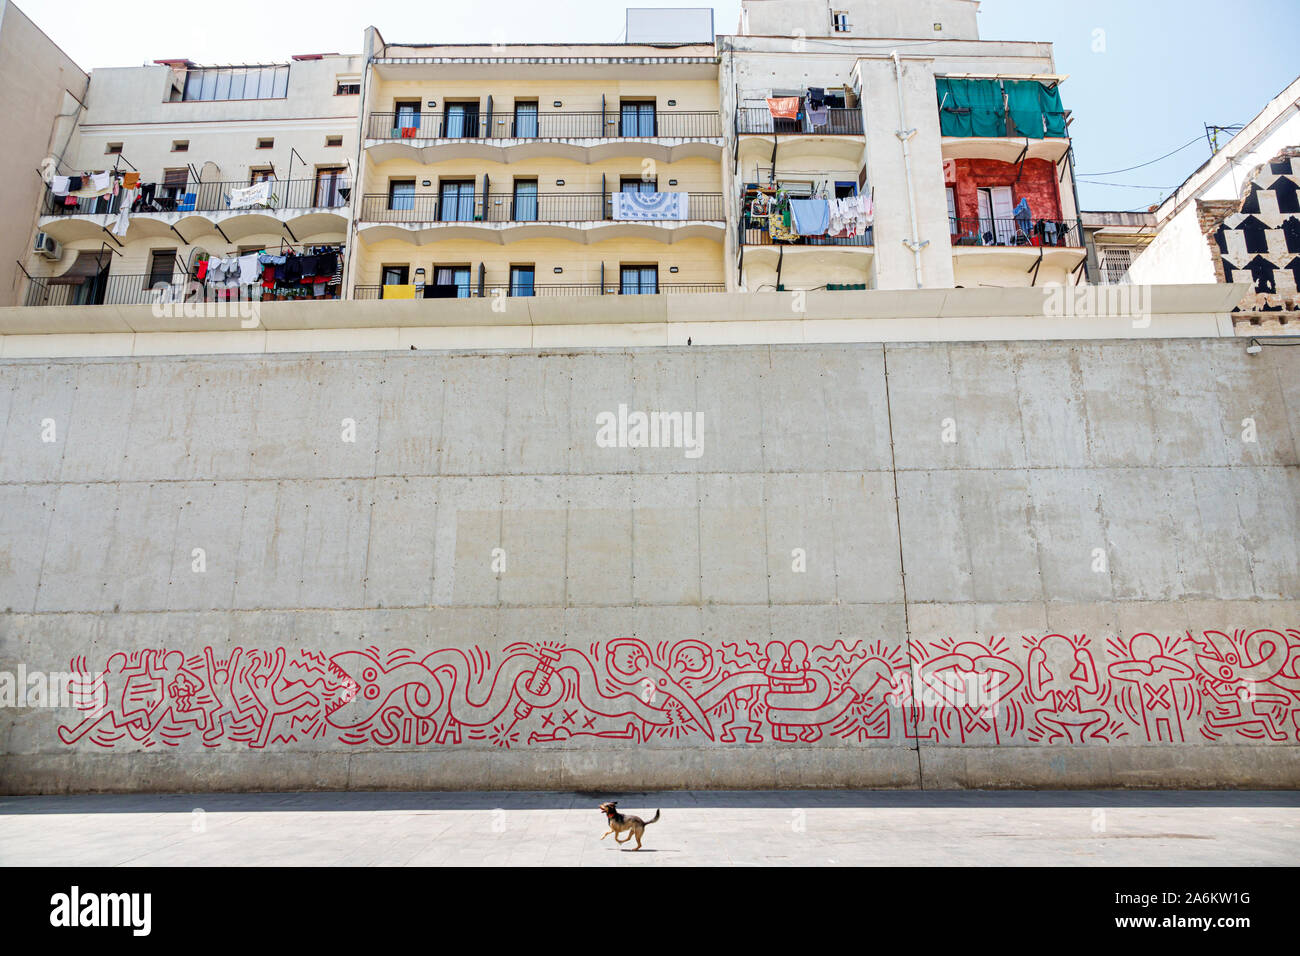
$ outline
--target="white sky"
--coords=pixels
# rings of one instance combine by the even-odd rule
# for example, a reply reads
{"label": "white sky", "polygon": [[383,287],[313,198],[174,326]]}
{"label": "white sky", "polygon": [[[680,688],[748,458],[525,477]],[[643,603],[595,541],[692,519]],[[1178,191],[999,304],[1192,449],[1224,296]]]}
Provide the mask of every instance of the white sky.
{"label": "white sky", "polygon": [[[164,58],[187,58],[202,64],[283,62],[296,53],[360,53],[364,29],[373,24],[388,42],[614,42],[623,39],[626,6],[709,6],[708,0],[647,0],[627,3],[607,0],[433,0],[419,3],[408,0],[317,0],[307,3],[297,0],[215,0],[209,3],[174,0],[19,0],[18,6],[84,69],[113,66],[134,66]],[[739,20],[740,0],[729,0],[714,4],[716,33],[734,33]]]}

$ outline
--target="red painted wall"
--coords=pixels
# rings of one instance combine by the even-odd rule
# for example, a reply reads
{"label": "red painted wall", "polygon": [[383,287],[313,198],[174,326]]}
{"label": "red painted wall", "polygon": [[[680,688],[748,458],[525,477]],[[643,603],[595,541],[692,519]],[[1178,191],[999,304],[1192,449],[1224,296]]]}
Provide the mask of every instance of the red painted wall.
{"label": "red painted wall", "polygon": [[950,169],[955,168],[957,182],[948,181],[947,186],[956,186],[956,200],[957,216],[963,219],[977,219],[979,215],[977,190],[982,187],[1007,186],[1012,187],[1015,204],[1023,197],[1028,199],[1034,219],[1061,219],[1061,207],[1057,166],[1048,160],[1031,159],[1024,162],[1024,170],[1018,182],[1019,165],[995,160],[979,159],[956,159]]}

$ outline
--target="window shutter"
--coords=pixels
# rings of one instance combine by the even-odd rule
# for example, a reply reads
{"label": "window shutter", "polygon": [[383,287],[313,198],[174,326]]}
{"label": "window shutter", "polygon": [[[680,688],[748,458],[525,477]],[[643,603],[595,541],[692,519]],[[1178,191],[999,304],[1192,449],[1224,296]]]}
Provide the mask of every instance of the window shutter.
{"label": "window shutter", "polygon": [[162,185],[170,187],[178,187],[182,188],[186,186],[188,181],[188,169],[172,169],[164,171]]}

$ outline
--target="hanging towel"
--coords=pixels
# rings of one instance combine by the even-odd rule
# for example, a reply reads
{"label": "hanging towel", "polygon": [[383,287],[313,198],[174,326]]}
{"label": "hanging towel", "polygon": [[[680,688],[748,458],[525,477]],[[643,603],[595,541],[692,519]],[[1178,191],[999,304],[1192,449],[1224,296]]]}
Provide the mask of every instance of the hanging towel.
{"label": "hanging towel", "polygon": [[54,175],[52,178],[50,187],[53,194],[58,197],[66,196],[70,190],[70,177]]}
{"label": "hanging towel", "polygon": [[123,175],[122,184],[124,188],[133,188],[137,186],[139,181],[140,175],[138,172],[128,172]]}
{"label": "hanging towel", "polygon": [[111,189],[112,183],[112,178],[109,172],[91,174],[89,187],[96,195],[106,193]]}
{"label": "hanging towel", "polygon": [[233,209],[246,208],[259,205],[265,206],[270,204],[272,181],[265,181],[245,188],[231,190],[229,198],[229,208]]}
{"label": "hanging towel", "polygon": [[823,104],[814,103],[810,96],[807,102],[806,119],[806,125],[810,130],[820,128],[827,125],[829,112],[827,107]]}
{"label": "hanging towel", "polygon": [[381,290],[383,299],[414,299],[416,286],[413,284],[401,284],[399,285],[384,285]]}
{"label": "hanging towel", "polygon": [[689,218],[689,194],[683,192],[661,193],[617,192],[612,194],[613,218],[617,221],[644,221],[685,220]]}
{"label": "hanging towel", "polygon": [[770,113],[775,118],[794,120],[798,118],[800,101],[798,97],[777,97],[775,98],[767,98],[767,102]]}
{"label": "hanging towel", "polygon": [[135,198],[136,191],[132,189],[127,189],[122,192],[117,219],[112,231],[115,236],[125,236],[129,227],[130,210]]}
{"label": "hanging towel", "polygon": [[799,236],[825,236],[830,224],[830,213],[828,201],[816,199],[791,199],[790,204],[794,233]]}

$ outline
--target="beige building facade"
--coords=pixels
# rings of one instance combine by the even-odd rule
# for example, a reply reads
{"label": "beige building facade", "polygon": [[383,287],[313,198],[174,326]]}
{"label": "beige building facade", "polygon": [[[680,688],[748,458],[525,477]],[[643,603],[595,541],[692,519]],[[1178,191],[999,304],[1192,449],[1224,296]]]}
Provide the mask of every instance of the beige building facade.
{"label": "beige building facade", "polygon": [[[17,301],[28,305],[148,303],[155,296],[213,296],[368,299],[1043,286],[1087,282],[1087,261],[1073,185],[1071,141],[1050,45],[980,40],[972,0],[844,4],[840,10],[798,0],[746,0],[737,33],[674,43],[435,45],[390,42],[372,26],[358,55],[298,55],[283,63],[238,67],[203,66],[183,59],[93,72],[66,145],[53,151],[23,269],[29,281]],[[337,273],[315,284],[271,260],[321,253]],[[255,282],[207,266],[259,253]]]}

